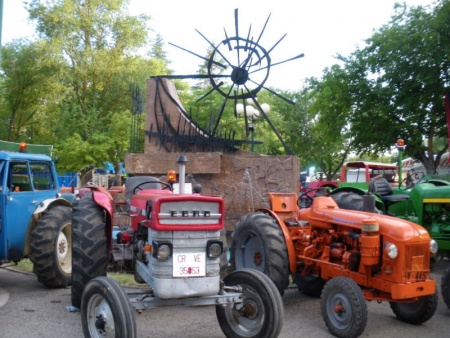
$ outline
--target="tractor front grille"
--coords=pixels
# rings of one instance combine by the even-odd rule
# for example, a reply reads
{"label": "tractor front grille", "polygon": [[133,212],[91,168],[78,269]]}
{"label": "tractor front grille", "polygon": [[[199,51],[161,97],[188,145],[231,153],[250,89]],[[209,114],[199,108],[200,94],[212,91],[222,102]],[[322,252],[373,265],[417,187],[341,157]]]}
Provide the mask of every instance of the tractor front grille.
{"label": "tractor front grille", "polygon": [[430,252],[429,243],[425,243],[423,244],[414,244],[406,246],[405,265],[405,282],[412,282],[421,281],[429,278],[430,268]]}

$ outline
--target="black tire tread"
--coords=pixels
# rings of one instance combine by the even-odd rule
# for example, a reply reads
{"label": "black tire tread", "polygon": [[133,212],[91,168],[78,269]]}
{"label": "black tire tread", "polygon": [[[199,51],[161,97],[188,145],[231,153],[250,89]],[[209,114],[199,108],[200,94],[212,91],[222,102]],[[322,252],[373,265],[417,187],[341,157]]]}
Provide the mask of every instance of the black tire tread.
{"label": "black tire tread", "polygon": [[441,282],[441,291],[442,297],[445,303],[450,310],[450,267],[449,267],[444,270],[444,271],[442,275]]}
{"label": "black tire tread", "polygon": [[321,295],[323,288],[326,282],[318,276],[314,275],[304,276],[299,275],[301,274],[294,274],[294,281],[297,285],[299,291],[309,296],[317,298]]}
{"label": "black tire tread", "polygon": [[359,195],[353,192],[344,191],[333,194],[331,196],[336,202],[339,207],[339,208],[349,210],[362,211],[363,209],[363,199],[362,195]]}
{"label": "black tire tread", "polygon": [[[71,284],[71,274],[62,270],[59,264],[57,256],[57,251],[58,237],[64,226],[72,222],[72,209],[68,206],[56,206],[47,210],[43,216],[37,220],[35,229],[32,231],[30,244],[31,250],[29,258],[33,264],[33,271],[37,276],[38,281],[47,287],[52,288],[64,288]],[[70,251],[71,243],[68,243]]]}
{"label": "black tire tread", "polygon": [[432,318],[437,309],[438,301],[438,297],[436,293],[432,295],[424,296],[420,298],[417,302],[417,308],[413,309],[414,303],[410,303],[390,302],[390,306],[392,310],[398,319],[404,322],[416,325],[419,325],[427,321]]}
{"label": "black tire tread", "polygon": [[108,249],[106,231],[106,223],[104,217],[104,211],[93,201],[92,194],[88,194],[75,204],[73,210],[72,238],[73,242],[72,267],[72,305],[80,308],[82,295],[86,284],[92,279],[99,276],[106,276],[108,261]]}

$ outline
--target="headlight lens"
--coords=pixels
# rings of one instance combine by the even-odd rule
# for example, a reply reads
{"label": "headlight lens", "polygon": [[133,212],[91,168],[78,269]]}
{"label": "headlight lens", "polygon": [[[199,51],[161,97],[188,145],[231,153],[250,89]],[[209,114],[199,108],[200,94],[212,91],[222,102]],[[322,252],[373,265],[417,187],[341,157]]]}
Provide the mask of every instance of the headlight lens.
{"label": "headlight lens", "polygon": [[223,243],[220,241],[208,241],[207,246],[207,254],[209,258],[216,258],[218,257],[222,254],[223,250]]}
{"label": "headlight lens", "polygon": [[154,242],[152,243],[153,253],[153,257],[164,260],[169,258],[172,254],[172,245],[169,243],[158,243]]}
{"label": "headlight lens", "polygon": [[392,259],[393,259],[397,258],[398,254],[398,249],[396,245],[394,244],[389,244],[387,248],[386,247],[387,253],[387,255]]}
{"label": "headlight lens", "polygon": [[430,242],[430,250],[432,254],[433,254],[437,253],[438,249],[438,243],[433,239],[431,239]]}

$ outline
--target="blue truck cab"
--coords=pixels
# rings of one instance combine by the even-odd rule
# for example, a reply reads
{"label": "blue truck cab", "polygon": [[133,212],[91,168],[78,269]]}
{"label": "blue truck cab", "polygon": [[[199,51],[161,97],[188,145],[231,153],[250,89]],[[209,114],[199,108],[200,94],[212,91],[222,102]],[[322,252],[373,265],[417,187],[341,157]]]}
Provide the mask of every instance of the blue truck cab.
{"label": "blue truck cab", "polygon": [[33,270],[37,275],[40,282],[49,287],[62,287],[69,285],[71,274],[71,202],[61,197],[55,166],[51,158],[46,155],[5,151],[0,151],[0,264],[17,262],[25,258],[30,258],[33,264]]}

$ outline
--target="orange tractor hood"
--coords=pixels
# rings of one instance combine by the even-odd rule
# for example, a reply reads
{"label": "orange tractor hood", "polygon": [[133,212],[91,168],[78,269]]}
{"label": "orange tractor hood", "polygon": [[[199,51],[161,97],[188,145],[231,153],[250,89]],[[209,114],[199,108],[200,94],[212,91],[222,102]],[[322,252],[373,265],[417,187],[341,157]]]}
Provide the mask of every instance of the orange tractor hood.
{"label": "orange tractor hood", "polygon": [[368,219],[376,219],[379,225],[379,230],[380,234],[390,237],[399,241],[415,241],[430,240],[429,234],[422,226],[408,221],[393,217],[379,214],[357,211],[340,209],[332,198],[328,197],[316,197],[311,207],[299,210],[299,220],[306,221],[313,227],[319,227],[328,228],[330,223],[357,229],[361,229],[361,225]]}

